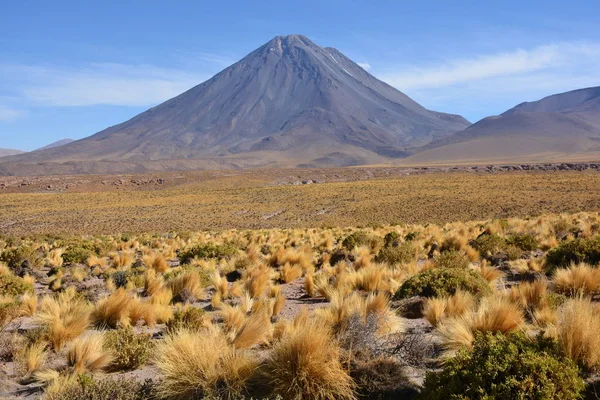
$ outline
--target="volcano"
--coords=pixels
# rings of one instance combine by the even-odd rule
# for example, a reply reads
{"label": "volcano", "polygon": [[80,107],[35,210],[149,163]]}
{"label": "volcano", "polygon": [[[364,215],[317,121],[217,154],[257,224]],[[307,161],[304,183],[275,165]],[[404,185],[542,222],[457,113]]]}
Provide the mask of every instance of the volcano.
{"label": "volcano", "polygon": [[0,174],[21,174],[134,172],[199,168],[300,167],[343,166],[378,163],[409,155],[417,148],[466,128],[470,123],[460,116],[427,110],[404,94],[376,78],[334,48],[322,48],[300,34],[276,37],[212,78],[180,95],[146,111],[123,123],[106,129],[89,137],[58,147],[3,159],[0,165]]}

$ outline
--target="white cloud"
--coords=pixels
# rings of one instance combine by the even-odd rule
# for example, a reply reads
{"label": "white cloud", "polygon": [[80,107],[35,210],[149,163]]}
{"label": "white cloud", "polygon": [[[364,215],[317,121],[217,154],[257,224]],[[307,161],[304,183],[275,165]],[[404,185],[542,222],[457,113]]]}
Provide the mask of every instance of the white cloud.
{"label": "white cloud", "polygon": [[366,71],[369,71],[371,69],[371,65],[370,64],[366,62],[362,63],[361,64],[360,62],[356,64],[358,65]]}
{"label": "white cloud", "polygon": [[378,74],[378,77],[404,92],[426,107],[442,111],[462,114],[473,121],[493,113],[500,113],[524,101],[532,101],[550,95],[580,88],[600,85],[600,43],[574,43],[562,42],[535,47],[527,50],[521,49],[510,52],[502,52],[465,58],[460,58],[433,65],[429,64],[421,67],[407,66],[387,69],[386,73]]}
{"label": "white cloud", "polygon": [[14,89],[22,99],[34,105],[43,106],[81,106],[100,105],[145,106],[157,104],[179,94],[204,81],[210,75],[196,75],[174,69],[161,68],[149,65],[131,65],[102,63],[88,64],[78,68],[67,68],[51,66],[1,66],[0,72],[13,77],[19,82]]}
{"label": "white cloud", "polygon": [[0,122],[11,122],[23,116],[24,116],[25,112],[24,111],[5,106],[1,105],[0,106]]}
{"label": "white cloud", "polygon": [[520,49],[510,52],[500,53],[453,60],[434,66],[399,68],[399,70],[381,75],[382,79],[402,90],[440,88],[471,82],[510,76],[521,76],[535,72],[554,70],[563,70],[568,71],[595,61],[597,63],[600,59],[600,44],[580,43],[558,43],[541,46],[528,50]]}

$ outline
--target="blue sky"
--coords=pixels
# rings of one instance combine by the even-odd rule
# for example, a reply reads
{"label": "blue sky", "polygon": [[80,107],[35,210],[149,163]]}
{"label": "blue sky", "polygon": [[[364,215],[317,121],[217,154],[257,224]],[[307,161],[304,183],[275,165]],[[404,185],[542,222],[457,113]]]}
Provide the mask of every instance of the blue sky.
{"label": "blue sky", "polygon": [[82,138],[127,119],[205,80],[277,35],[296,33],[304,34],[320,45],[335,47],[379,77],[431,109],[460,114],[473,122],[485,116],[500,113],[518,103],[577,88],[600,85],[600,4],[597,0],[579,1],[422,1],[418,2],[325,0],[296,2],[292,1],[109,1],[2,1],[0,8],[0,147],[30,150],[63,138]]}

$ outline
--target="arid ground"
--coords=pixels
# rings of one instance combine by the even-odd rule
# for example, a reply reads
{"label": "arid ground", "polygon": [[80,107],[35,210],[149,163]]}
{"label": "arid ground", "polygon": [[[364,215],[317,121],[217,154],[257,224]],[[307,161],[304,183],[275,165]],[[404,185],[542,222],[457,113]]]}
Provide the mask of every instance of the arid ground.
{"label": "arid ground", "polygon": [[439,223],[497,218],[536,216],[545,213],[592,211],[600,209],[600,173],[591,169],[584,171],[506,171],[465,167],[452,169],[353,168],[321,170],[276,170],[254,171],[194,172],[131,175],[31,177],[0,177],[0,232],[7,234],[54,233],[97,234],[182,231],[237,228],[242,229],[344,226],[364,226],[406,223]]}

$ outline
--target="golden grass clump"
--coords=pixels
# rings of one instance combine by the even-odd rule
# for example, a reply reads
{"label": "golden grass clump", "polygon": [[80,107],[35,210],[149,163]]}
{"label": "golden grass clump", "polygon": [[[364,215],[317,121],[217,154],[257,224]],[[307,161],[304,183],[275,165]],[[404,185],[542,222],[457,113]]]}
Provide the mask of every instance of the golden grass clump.
{"label": "golden grass clump", "polygon": [[508,293],[508,298],[514,303],[519,305],[529,311],[545,308],[547,304],[548,282],[544,279],[540,279],[533,282],[525,282],[512,287]]}
{"label": "golden grass clump", "polygon": [[92,313],[92,320],[95,326],[113,328],[129,326],[131,322],[130,313],[131,306],[134,300],[132,296],[123,288],[119,288],[119,289],[107,297],[100,300],[97,304],[95,309]]}
{"label": "golden grass clump", "polygon": [[264,296],[271,278],[271,274],[272,270],[264,264],[260,264],[249,268],[244,271],[242,278],[244,282],[244,289],[249,293],[251,297],[256,298]]}
{"label": "golden grass clump", "polygon": [[142,256],[142,262],[147,268],[155,270],[157,272],[163,273],[170,269],[166,259],[161,252],[153,252]]}
{"label": "golden grass clump", "polygon": [[247,393],[247,384],[253,373],[257,363],[245,353],[235,349],[227,340],[222,331],[212,326],[201,332],[193,332],[182,330],[168,336],[157,345],[155,364],[161,374],[162,380],[157,389],[161,398],[173,400],[184,400],[194,398],[224,398],[235,399],[244,397]]}
{"label": "golden grass clump", "polygon": [[35,320],[47,329],[48,333],[48,338],[54,350],[59,350],[68,342],[81,335],[88,327],[90,323],[90,307],[88,303],[77,297],[75,289],[72,287],[54,297],[50,296],[44,296],[41,301],[38,313],[35,316]]}
{"label": "golden grass clump", "polygon": [[67,351],[67,364],[75,374],[81,374],[87,372],[93,372],[101,370],[109,366],[113,359],[112,353],[104,348],[104,333],[91,333],[75,340]]}
{"label": "golden grass clump", "polygon": [[21,306],[20,311],[22,315],[31,317],[36,313],[38,306],[38,299],[37,295],[28,292],[22,295],[20,301]]}
{"label": "golden grass clump", "polygon": [[183,273],[168,281],[166,284],[171,290],[173,294],[173,300],[179,302],[193,302],[203,297],[204,295],[204,289],[202,281],[197,271],[188,271]]}
{"label": "golden grass clump", "polygon": [[262,343],[266,343],[272,335],[273,330],[268,313],[258,311],[247,317],[233,340],[233,344],[235,348],[242,349],[249,348]]}
{"label": "golden grass clump", "polygon": [[115,252],[109,255],[111,261],[112,267],[119,269],[126,269],[130,268],[134,261],[134,256],[133,252],[129,251],[121,251]]}
{"label": "golden grass clump", "polygon": [[553,280],[555,286],[555,290],[559,293],[573,296],[578,295],[593,295],[600,292],[600,269],[584,264],[577,265],[572,265],[568,268],[564,269],[558,269],[555,273]]}
{"label": "golden grass clump", "polygon": [[433,326],[437,326],[444,318],[453,318],[460,317],[473,309],[475,305],[475,298],[470,293],[458,290],[453,296],[438,298],[431,298],[426,301],[424,311],[424,316]]}
{"label": "golden grass clump", "polygon": [[51,267],[59,267],[63,265],[63,260],[62,256],[63,252],[63,249],[59,248],[58,248],[51,250],[48,254],[45,260],[46,264]]}
{"label": "golden grass clump", "polygon": [[438,330],[442,337],[447,354],[452,354],[454,351],[464,347],[470,347],[474,339],[475,332],[482,332],[501,333],[505,334],[523,327],[525,322],[521,308],[517,305],[501,297],[483,298],[477,310],[471,313],[455,318],[449,318],[444,321],[438,326]]}
{"label": "golden grass clump", "polygon": [[568,300],[560,309],[560,314],[556,333],[558,341],[566,355],[583,367],[590,369],[594,369],[600,366],[600,313],[597,305],[593,304],[589,299],[585,298]]}
{"label": "golden grass clump", "polygon": [[490,284],[494,284],[504,276],[503,272],[497,268],[486,264],[485,259],[481,264],[477,270]]}
{"label": "golden grass clump", "polygon": [[370,294],[366,298],[355,292],[347,296],[337,294],[332,297],[330,306],[315,310],[315,315],[331,327],[339,331],[345,330],[351,317],[358,315],[365,324],[368,316],[376,317],[377,327],[377,334],[381,336],[401,332],[404,326],[400,317],[390,308],[389,299],[385,293]]}
{"label": "golden grass clump", "polygon": [[17,364],[19,364],[21,373],[26,376],[30,376],[43,368],[48,357],[48,343],[44,341],[40,341],[31,344],[18,354],[16,358]]}
{"label": "golden grass clump", "polygon": [[280,269],[280,279],[285,283],[289,283],[301,277],[303,273],[302,267],[298,264],[291,264],[287,261]]}
{"label": "golden grass clump", "polygon": [[262,376],[264,383],[275,396],[280,396],[284,399],[313,399],[320,400],[351,399],[355,398],[353,381],[343,366],[340,362],[340,349],[330,334],[328,327],[320,321],[312,319],[303,324],[295,326],[288,326],[281,338],[274,346],[262,369]]}

